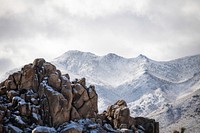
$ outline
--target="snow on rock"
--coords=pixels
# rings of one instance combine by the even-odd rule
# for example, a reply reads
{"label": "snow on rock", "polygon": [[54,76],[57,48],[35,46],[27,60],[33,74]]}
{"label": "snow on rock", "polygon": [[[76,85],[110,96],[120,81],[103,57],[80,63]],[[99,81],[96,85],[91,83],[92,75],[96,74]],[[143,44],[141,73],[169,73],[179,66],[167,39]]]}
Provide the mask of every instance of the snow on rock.
{"label": "snow on rock", "polygon": [[38,126],[34,129],[33,129],[32,133],[56,133],[58,132],[54,129],[56,128],[43,126]]}

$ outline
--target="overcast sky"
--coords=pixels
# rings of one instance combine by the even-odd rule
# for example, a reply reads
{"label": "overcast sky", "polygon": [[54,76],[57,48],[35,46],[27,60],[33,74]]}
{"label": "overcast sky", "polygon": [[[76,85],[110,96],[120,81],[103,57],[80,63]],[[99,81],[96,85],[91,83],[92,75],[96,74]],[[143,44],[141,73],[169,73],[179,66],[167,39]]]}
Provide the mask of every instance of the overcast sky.
{"label": "overcast sky", "polygon": [[40,57],[44,57],[48,62],[69,50],[77,50],[95,53],[98,55],[104,55],[108,53],[114,53],[126,57],[135,57],[142,53],[153,60],[168,60],[191,55],[200,54],[200,0],[49,0],[0,0],[0,75],[10,69],[32,62],[34,58]]}

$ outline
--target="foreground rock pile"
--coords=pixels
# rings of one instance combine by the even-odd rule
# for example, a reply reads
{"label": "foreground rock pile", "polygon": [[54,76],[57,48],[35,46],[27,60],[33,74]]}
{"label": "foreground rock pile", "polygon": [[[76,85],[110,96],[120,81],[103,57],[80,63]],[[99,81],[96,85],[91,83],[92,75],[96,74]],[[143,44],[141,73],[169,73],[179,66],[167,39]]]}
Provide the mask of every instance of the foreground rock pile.
{"label": "foreground rock pile", "polygon": [[134,118],[130,117],[130,112],[124,100],[119,100],[113,105],[108,107],[107,111],[103,112],[102,114],[98,114],[97,101],[98,103],[98,97],[95,90],[95,86],[91,85],[87,88],[85,78],[71,82],[68,74],[62,75],[60,71],[52,64],[47,62],[43,59],[37,59],[31,64],[25,65],[21,70],[10,75],[4,82],[0,83],[0,132],[7,132],[11,133],[20,132],[31,132],[35,133],[44,132],[56,132],[67,133],[72,132],[76,133],[83,132],[133,132],[158,133],[158,124],[153,120],[145,118]]}

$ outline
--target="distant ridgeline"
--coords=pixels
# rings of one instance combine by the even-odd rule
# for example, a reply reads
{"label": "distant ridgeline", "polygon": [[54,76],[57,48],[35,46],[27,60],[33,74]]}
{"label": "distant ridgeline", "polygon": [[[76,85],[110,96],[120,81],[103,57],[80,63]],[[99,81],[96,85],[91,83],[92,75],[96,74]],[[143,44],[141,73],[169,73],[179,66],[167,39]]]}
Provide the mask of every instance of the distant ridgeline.
{"label": "distant ridgeline", "polygon": [[61,75],[60,70],[57,70],[55,66],[43,59],[35,59],[33,63],[25,65],[21,70],[12,74],[4,81],[0,85],[0,132],[12,133],[29,132],[35,133],[42,132],[57,132],[66,133],[71,132],[75,133],[84,132],[124,132],[159,133],[159,123],[152,119],[140,117],[134,118],[130,116],[130,111],[125,101],[121,100],[117,101],[114,105],[109,106],[102,114],[98,114],[98,109],[97,105],[98,101],[98,96],[95,90],[95,86],[91,85],[87,88],[85,78],[71,82],[68,74]]}

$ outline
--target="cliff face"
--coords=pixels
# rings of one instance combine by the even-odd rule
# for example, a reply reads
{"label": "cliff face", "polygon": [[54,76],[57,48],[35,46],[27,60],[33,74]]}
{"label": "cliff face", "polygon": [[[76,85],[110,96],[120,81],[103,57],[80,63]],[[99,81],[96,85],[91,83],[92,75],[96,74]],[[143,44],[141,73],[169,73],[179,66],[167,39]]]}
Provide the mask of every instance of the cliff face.
{"label": "cliff face", "polygon": [[158,133],[158,124],[153,120],[145,118],[134,118],[130,117],[130,112],[125,101],[121,100],[117,101],[114,105],[108,107],[107,111],[99,115],[97,106],[98,96],[95,90],[95,86],[91,85],[87,88],[85,77],[79,80],[71,81],[68,74],[63,74],[53,65],[47,62],[43,59],[35,59],[33,63],[26,65],[19,71],[12,74],[4,81],[0,85],[0,132],[49,132],[88,132],[92,131],[101,132],[117,132],[126,130],[131,132],[142,131],[146,133]]}

